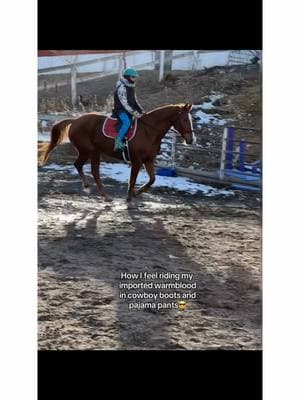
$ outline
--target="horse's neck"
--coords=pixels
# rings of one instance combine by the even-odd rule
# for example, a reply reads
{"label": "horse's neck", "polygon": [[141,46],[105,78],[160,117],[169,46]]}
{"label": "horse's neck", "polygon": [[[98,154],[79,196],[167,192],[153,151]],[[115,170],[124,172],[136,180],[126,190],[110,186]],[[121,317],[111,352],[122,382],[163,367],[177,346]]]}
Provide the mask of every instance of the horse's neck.
{"label": "horse's neck", "polygon": [[176,112],[177,111],[172,108],[168,109],[163,109],[155,111],[154,111],[152,115],[150,113],[149,118],[150,116],[149,120],[155,129],[154,137],[156,142],[160,142],[162,139],[166,134],[172,125],[172,119],[174,116]]}

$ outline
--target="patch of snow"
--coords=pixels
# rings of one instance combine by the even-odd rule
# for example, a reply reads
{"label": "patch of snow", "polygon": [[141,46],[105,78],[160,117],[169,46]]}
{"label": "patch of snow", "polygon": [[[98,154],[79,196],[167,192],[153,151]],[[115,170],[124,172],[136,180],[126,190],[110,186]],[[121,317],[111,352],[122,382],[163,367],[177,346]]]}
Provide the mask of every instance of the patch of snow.
{"label": "patch of snow", "polygon": [[225,96],[222,94],[210,94],[212,95],[208,96],[210,100],[209,102],[204,102],[201,104],[196,106],[196,108],[202,107],[200,108],[204,109],[212,109],[216,107],[212,104],[215,100],[223,98]]}
{"label": "patch of snow", "polygon": [[[166,187],[194,194],[198,192],[210,197],[213,196],[223,195],[225,196],[234,195],[234,192],[230,190],[223,190],[194,182],[190,179],[182,177],[169,177],[156,175],[156,179],[153,187]],[[107,177],[123,183],[127,183],[130,173],[130,167],[127,165],[119,163],[101,163],[100,170],[102,177]],[[66,171],[73,175],[77,175],[78,174],[74,166],[62,166],[53,163],[41,168],[59,171]],[[139,173],[137,180],[137,185],[142,184],[148,181],[148,174],[143,169]],[[90,167],[85,164],[84,169],[84,173],[90,173]]]}
{"label": "patch of snow", "polygon": [[196,124],[200,125],[205,124],[226,125],[225,124],[230,120],[221,119],[220,115],[216,114],[207,114],[204,112],[200,110],[194,113],[194,115],[201,119],[196,121]]}
{"label": "patch of snow", "polygon": [[164,152],[161,153],[161,154],[156,157],[156,159],[160,160],[164,160],[168,161],[172,158],[171,157],[168,153]]}
{"label": "patch of snow", "polygon": [[210,100],[211,101],[200,103],[202,104],[193,105],[193,110],[197,110],[193,114],[201,120],[196,120],[196,125],[208,124],[221,125],[225,125],[228,121],[232,121],[232,119],[222,119],[220,115],[216,113],[217,114],[208,114],[203,111],[204,110],[213,109],[216,107],[212,104],[215,100],[223,98],[225,96],[222,94],[216,94],[216,92],[211,92],[213,93],[208,96]]}

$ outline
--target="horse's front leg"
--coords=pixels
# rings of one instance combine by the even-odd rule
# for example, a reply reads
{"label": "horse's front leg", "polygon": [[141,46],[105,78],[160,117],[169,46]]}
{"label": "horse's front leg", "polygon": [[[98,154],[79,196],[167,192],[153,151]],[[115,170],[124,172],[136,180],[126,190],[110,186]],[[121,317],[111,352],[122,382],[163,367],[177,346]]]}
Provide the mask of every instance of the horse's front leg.
{"label": "horse's front leg", "polygon": [[139,171],[142,165],[142,163],[140,162],[134,162],[136,163],[132,163],[131,172],[128,185],[127,200],[129,202],[131,201],[133,196],[135,195],[134,190],[134,188]]}
{"label": "horse's front leg", "polygon": [[151,185],[155,182],[155,173],[154,164],[154,160],[150,160],[143,163],[147,172],[149,176],[149,181],[138,189],[137,194],[139,194],[148,190]]}

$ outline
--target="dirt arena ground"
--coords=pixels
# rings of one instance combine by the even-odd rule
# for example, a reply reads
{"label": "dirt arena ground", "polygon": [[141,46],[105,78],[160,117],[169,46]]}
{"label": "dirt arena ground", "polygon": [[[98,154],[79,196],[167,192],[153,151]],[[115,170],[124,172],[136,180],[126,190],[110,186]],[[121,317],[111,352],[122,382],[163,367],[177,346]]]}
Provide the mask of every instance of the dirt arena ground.
{"label": "dirt arena ground", "polygon": [[[108,191],[115,199],[112,203],[103,203],[93,191],[89,194],[82,191],[79,178],[64,171],[54,171],[40,167],[39,172],[39,253],[38,257],[39,267],[39,349],[63,350],[138,349],[197,350],[220,349],[254,350],[261,349],[261,218],[260,202],[257,194],[240,194],[227,198],[208,198],[202,195],[193,195],[165,188],[157,187],[142,195],[131,208],[125,203],[126,185],[107,178],[103,179]],[[149,272],[189,272],[194,274],[194,280],[197,284],[197,300],[187,302],[186,310],[129,310],[125,301],[119,299],[120,273]]]}

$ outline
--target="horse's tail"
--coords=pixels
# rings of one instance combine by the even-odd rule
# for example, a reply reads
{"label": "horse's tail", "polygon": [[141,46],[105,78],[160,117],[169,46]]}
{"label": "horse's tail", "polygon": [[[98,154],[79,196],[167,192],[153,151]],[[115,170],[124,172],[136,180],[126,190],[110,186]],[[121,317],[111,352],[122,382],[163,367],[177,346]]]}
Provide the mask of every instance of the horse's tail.
{"label": "horse's tail", "polygon": [[71,119],[66,119],[59,122],[54,125],[53,126],[51,132],[51,142],[42,144],[39,148],[39,153],[38,160],[40,165],[44,165],[47,161],[50,153],[57,145],[63,143],[64,141],[67,137],[69,128],[72,123],[75,119],[76,118],[69,118]]}

